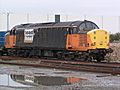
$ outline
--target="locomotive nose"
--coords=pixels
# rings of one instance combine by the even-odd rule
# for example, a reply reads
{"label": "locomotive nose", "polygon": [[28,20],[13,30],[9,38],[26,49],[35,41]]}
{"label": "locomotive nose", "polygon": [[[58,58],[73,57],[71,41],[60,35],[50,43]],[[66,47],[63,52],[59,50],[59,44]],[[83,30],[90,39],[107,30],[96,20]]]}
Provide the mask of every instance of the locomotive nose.
{"label": "locomotive nose", "polygon": [[110,48],[108,47],[109,39],[109,33],[104,30],[102,30],[98,29],[96,32],[96,36],[95,34],[96,40],[96,47],[99,48]]}
{"label": "locomotive nose", "polygon": [[106,47],[106,49],[110,47],[108,46],[109,40],[109,33],[107,32],[105,31],[107,30],[95,29],[88,32],[89,37],[90,35],[91,42],[89,43],[93,44],[91,46],[95,49],[96,48],[100,48],[98,49],[102,48],[105,49]]}

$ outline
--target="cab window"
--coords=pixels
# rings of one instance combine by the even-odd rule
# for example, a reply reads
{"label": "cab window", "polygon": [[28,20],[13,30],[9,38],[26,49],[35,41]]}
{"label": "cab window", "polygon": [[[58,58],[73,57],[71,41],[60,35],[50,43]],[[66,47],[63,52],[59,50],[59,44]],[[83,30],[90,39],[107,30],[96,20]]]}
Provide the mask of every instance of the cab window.
{"label": "cab window", "polygon": [[11,30],[10,33],[10,35],[15,35],[16,34],[16,30]]}
{"label": "cab window", "polygon": [[80,31],[83,30],[89,31],[90,30],[95,29],[99,29],[97,25],[91,22],[87,21],[83,22],[79,27]]}
{"label": "cab window", "polygon": [[85,23],[82,23],[79,28],[81,29],[79,30],[84,30],[86,26],[85,27]]}
{"label": "cab window", "polygon": [[86,29],[89,30],[93,29],[93,26],[91,22],[87,22],[85,23],[86,25]]}
{"label": "cab window", "polygon": [[72,28],[73,34],[77,34],[78,32],[77,28],[73,28],[73,30]]}
{"label": "cab window", "polygon": [[75,28],[69,28],[68,30],[69,34],[77,34],[78,33],[78,29],[74,27]]}

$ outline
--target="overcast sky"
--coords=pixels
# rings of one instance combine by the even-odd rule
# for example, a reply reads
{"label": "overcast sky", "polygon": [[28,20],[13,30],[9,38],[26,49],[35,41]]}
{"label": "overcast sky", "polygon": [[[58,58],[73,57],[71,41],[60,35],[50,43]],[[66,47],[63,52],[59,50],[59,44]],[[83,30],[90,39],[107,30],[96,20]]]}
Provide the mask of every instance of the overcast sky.
{"label": "overcast sky", "polygon": [[[120,16],[120,0],[0,0],[0,29],[6,29],[6,17],[5,13],[3,16],[3,13],[10,12],[10,28],[17,24],[24,23],[27,21],[26,13],[34,14],[36,15],[30,15],[30,19],[31,23],[33,22],[37,22],[43,19],[47,19],[46,18],[46,16],[44,16],[45,15],[49,15],[60,14],[68,15],[70,20],[77,20],[82,18],[82,20],[85,15],[89,21],[90,20],[91,20],[95,22],[100,26],[102,27],[102,18],[100,17],[104,16],[104,20],[103,24],[104,28],[111,32],[115,32],[113,33],[120,31],[120,27],[119,22],[120,24],[120,19],[117,17]],[[40,20],[40,15],[41,15],[44,14],[41,19]],[[65,15],[63,19],[65,20]],[[94,17],[96,16],[101,16],[99,17]],[[21,15],[21,14],[25,14],[26,15]],[[77,16],[79,17],[74,17]],[[44,21],[46,20],[42,20]],[[19,15],[16,15],[17,14]]]}
{"label": "overcast sky", "polygon": [[120,15],[120,0],[0,0],[0,11],[3,12],[9,11],[14,12],[31,12],[48,13],[61,13],[72,14],[70,13],[75,14],[84,14],[101,15]]}

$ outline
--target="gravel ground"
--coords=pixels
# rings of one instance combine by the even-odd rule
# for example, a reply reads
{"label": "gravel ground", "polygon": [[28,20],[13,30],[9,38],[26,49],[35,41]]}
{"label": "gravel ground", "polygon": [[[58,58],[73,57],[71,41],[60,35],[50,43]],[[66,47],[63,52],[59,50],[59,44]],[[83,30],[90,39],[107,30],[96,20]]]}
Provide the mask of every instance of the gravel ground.
{"label": "gravel ground", "polygon": [[[35,68],[23,66],[16,66],[4,65],[0,65],[0,90],[120,90],[120,77],[119,75],[113,76],[109,74],[92,73],[86,72],[75,71],[65,70],[51,69],[39,68]],[[6,75],[20,75],[37,76],[43,76],[60,77],[64,78],[71,77],[75,77],[80,78],[80,81],[72,84],[66,85],[55,85],[51,86],[41,85],[29,85],[21,86],[21,84],[17,86],[13,85],[15,84],[10,83],[14,81],[9,80],[9,84],[3,84],[4,82],[8,82],[8,80],[1,77],[1,76],[5,76]],[[50,82],[52,82],[51,80]]]}
{"label": "gravel ground", "polygon": [[112,47],[113,53],[108,54],[107,57],[108,61],[116,62],[120,62],[120,43],[111,43],[110,45],[111,49]]}

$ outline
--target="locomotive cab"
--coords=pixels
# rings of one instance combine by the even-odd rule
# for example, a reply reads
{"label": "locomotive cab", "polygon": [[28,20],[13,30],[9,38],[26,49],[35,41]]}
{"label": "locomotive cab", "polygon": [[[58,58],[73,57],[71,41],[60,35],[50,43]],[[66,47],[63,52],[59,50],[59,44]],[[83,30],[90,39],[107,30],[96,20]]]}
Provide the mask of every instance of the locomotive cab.
{"label": "locomotive cab", "polygon": [[95,23],[88,21],[85,20],[85,21],[80,24],[79,27],[75,26],[71,26],[73,27],[69,29],[69,34],[67,36],[67,41],[66,48],[69,50],[73,50],[73,51],[77,50],[82,51],[87,51],[89,46],[89,44],[87,40],[87,32],[88,32],[95,29],[99,29],[99,28]]}
{"label": "locomotive cab", "polygon": [[7,32],[6,35],[6,41],[5,39],[6,42],[5,47],[8,48],[14,48],[15,47],[16,39],[15,30],[11,30]]}
{"label": "locomotive cab", "polygon": [[[92,60],[92,58],[98,61],[104,60],[104,56],[108,53],[110,52],[108,52],[109,50],[109,32],[108,32],[105,30],[99,29],[99,27],[94,23],[89,21],[85,21],[83,22],[78,26],[80,27],[75,27],[74,25],[70,31],[70,32],[67,36],[67,40],[66,49],[70,51],[74,51],[72,52],[76,51],[82,53],[84,54],[82,55],[80,55],[90,60]],[[87,54],[89,56],[86,56]],[[86,55],[85,54],[86,52]]]}

